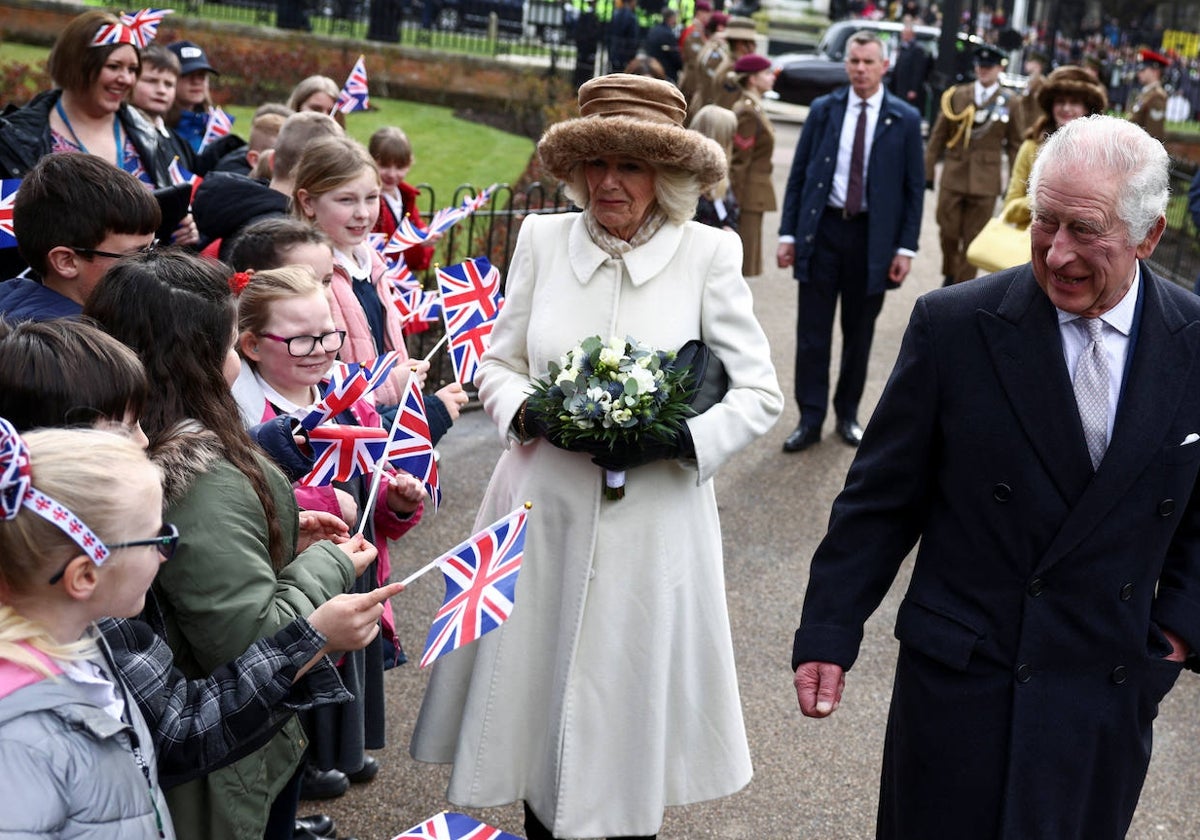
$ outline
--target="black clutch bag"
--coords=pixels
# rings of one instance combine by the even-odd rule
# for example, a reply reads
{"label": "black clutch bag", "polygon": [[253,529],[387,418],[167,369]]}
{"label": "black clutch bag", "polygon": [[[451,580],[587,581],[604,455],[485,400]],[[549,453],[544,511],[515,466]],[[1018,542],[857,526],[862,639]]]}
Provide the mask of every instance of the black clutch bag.
{"label": "black clutch bag", "polygon": [[687,342],[678,349],[671,368],[684,367],[690,371],[691,406],[696,414],[701,414],[722,400],[728,389],[728,379],[723,365],[702,340],[694,339]]}

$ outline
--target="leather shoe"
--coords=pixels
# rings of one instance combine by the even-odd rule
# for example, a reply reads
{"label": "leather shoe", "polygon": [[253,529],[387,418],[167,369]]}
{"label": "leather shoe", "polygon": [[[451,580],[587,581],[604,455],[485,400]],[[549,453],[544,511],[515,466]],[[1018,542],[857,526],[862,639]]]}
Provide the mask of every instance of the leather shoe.
{"label": "leather shoe", "polygon": [[837,433],[845,443],[853,447],[857,447],[861,442],[863,434],[863,430],[856,420],[839,420],[836,425],[836,429]]}
{"label": "leather shoe", "polygon": [[377,760],[373,757],[367,755],[362,766],[358,771],[351,773],[345,773],[351,783],[356,784],[365,783],[370,781],[375,778],[379,771],[379,765]]}
{"label": "leather shoe", "polygon": [[303,817],[297,817],[295,821],[294,836],[299,837],[314,837],[335,838],[334,821],[330,816],[322,814],[317,814]]}
{"label": "leather shoe", "polygon": [[300,795],[301,799],[310,800],[331,799],[341,796],[348,790],[350,783],[346,775],[337,769],[321,770],[310,764],[306,768],[302,776]]}
{"label": "leather shoe", "polygon": [[819,442],[821,434],[820,426],[806,426],[801,424],[786,439],[782,448],[784,452],[792,453],[802,451]]}

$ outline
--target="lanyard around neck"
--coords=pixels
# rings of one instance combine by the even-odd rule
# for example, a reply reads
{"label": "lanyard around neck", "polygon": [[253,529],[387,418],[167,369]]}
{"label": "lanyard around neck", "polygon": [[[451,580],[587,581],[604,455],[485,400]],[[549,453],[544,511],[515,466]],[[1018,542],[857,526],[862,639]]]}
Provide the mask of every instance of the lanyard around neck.
{"label": "lanyard around neck", "polygon": [[[77,135],[64,109],[60,98],[55,106],[57,113],[70,134],[75,144],[83,153],[90,154],[90,152]],[[120,122],[114,113],[112,122],[115,147],[118,167],[123,168],[124,160],[124,152],[121,133]]]}

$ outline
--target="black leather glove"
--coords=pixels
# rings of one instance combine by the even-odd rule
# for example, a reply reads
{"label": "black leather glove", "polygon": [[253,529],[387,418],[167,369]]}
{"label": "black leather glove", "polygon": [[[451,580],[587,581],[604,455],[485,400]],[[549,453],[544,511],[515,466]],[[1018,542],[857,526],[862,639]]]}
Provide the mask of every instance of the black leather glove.
{"label": "black leather glove", "polygon": [[518,411],[511,426],[521,441],[529,441],[539,437],[543,438],[556,447],[564,450],[592,454],[608,450],[602,444],[577,442],[569,444],[564,442],[560,434],[551,430],[543,414],[532,407],[526,401]]}
{"label": "black leather glove", "polygon": [[662,441],[655,438],[646,437],[636,443],[616,446],[594,454],[593,462],[608,470],[621,471],[661,460],[668,460],[683,457],[691,457],[695,455],[694,443],[685,423],[671,441]]}

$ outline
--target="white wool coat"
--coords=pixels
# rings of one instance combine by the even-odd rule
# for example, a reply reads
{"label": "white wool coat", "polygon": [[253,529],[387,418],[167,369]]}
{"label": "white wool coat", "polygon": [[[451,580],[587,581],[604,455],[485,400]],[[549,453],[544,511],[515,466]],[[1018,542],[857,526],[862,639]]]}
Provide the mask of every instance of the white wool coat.
{"label": "white wool coat", "polygon": [[[524,799],[557,838],[656,834],[665,808],[731,794],[749,782],[751,767],[741,711],[724,590],[721,537],[712,478],[718,467],[774,424],[784,405],[765,336],[753,313],[751,293],[741,274],[742,251],[737,235],[692,222],[664,225],[650,241],[615,261],[593,244],[579,214],[525,219],[508,276],[506,301],[475,382],[506,448],[493,473],[478,519],[481,528],[530,499],[526,548],[511,619],[499,629],[436,662],[414,735],[411,754],[418,760],[455,763],[447,797],[460,806],[487,807]],[[675,349],[694,337],[704,339],[726,367],[731,387],[722,402],[688,422],[697,458],[659,462],[629,470],[624,500],[604,500],[601,469],[584,454],[563,451],[540,439],[521,446],[508,431],[534,377],[545,377],[549,363],[589,335],[632,337],[659,349]]]}

